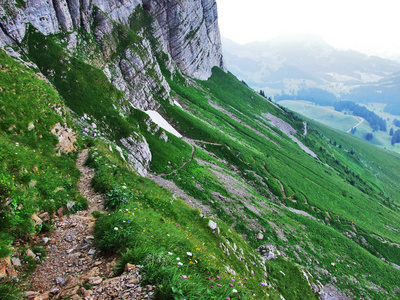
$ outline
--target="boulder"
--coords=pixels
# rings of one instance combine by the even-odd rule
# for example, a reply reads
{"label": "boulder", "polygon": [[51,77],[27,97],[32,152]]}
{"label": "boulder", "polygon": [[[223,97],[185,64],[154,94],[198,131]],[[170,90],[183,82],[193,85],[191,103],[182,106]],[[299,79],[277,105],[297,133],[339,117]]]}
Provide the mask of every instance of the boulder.
{"label": "boulder", "polygon": [[218,228],[217,223],[211,220],[209,220],[208,226],[213,230],[217,229]]}

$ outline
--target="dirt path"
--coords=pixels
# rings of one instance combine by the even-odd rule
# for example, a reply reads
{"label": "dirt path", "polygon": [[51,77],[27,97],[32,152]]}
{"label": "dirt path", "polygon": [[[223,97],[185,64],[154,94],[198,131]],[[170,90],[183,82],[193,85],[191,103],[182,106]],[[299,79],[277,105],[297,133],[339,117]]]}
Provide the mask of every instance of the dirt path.
{"label": "dirt path", "polygon": [[159,177],[173,174],[180,170],[181,169],[186,166],[187,163],[193,160],[194,155],[195,151],[195,147],[192,145],[191,144],[192,149],[190,159],[182,164],[181,166],[176,169],[175,169],[169,173],[162,173],[157,175],[156,177]]}
{"label": "dirt path", "polygon": [[347,133],[350,133],[352,129],[357,127],[362,124],[365,120],[364,119],[360,117],[360,119],[358,119],[355,115],[354,118],[358,121],[360,122],[354,126],[347,131]]}
{"label": "dirt path", "polygon": [[[95,250],[93,237],[95,220],[91,214],[94,210],[103,211],[104,195],[95,193],[91,185],[91,180],[94,175],[94,170],[83,165],[88,154],[88,149],[84,149],[78,156],[77,165],[82,174],[81,178],[78,184],[78,190],[89,202],[88,209],[68,216],[63,216],[62,212],[58,210],[58,217],[54,217],[54,225],[56,229],[50,234],[47,246],[48,254],[45,262],[38,266],[30,277],[30,284],[35,294],[37,299],[64,299],[70,297],[74,299],[128,299],[142,299],[146,293],[149,299],[149,292],[155,288],[151,286],[147,289],[140,288],[138,271],[141,266],[128,266],[125,273],[121,276],[113,278],[116,261],[116,257],[104,257]],[[87,281],[92,288],[87,290],[82,286]],[[139,288],[139,292],[135,291]]]}
{"label": "dirt path", "polygon": [[288,198],[285,192],[283,184],[281,183],[279,179],[275,178],[275,180],[280,184],[282,195],[283,193],[283,198]]}

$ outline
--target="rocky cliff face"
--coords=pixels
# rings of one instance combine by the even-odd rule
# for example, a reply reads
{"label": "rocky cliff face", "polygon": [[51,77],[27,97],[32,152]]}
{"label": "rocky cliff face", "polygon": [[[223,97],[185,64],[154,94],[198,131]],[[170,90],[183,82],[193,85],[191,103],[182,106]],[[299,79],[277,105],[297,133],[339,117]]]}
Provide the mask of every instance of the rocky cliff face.
{"label": "rocky cliff face", "polygon": [[55,0],[51,1],[35,0],[28,0],[23,6],[20,1],[8,1],[0,7],[0,45],[4,47],[6,43],[10,43],[9,37],[18,44],[22,41],[26,33],[28,22],[45,35],[54,34],[64,31],[69,32],[82,28],[89,33],[93,29],[94,7],[98,8],[112,21],[128,27],[134,10],[140,5],[154,17],[153,28],[156,38],[158,38],[163,50],[169,55],[183,73],[198,79],[207,79],[211,74],[212,67],[217,66],[225,70],[222,54],[220,36],[218,26],[217,9],[215,0],[157,0],[153,1],[147,0],[127,0],[123,1],[115,0]]}
{"label": "rocky cliff face", "polygon": [[143,0],[143,8],[147,10],[157,19],[156,26],[160,28],[169,53],[178,66],[181,71],[186,74],[199,79],[208,79],[211,75],[211,70],[213,66],[217,66],[225,70],[225,68],[222,56],[220,37],[217,18],[217,9],[215,0],[203,0],[199,1],[183,0],[175,0],[171,1],[165,0]]}

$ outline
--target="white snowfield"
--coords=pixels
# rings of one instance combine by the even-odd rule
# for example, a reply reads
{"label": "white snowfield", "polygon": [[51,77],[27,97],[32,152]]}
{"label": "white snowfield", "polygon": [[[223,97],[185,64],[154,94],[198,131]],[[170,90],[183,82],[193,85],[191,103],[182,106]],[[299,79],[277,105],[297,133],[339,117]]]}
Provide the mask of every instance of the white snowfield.
{"label": "white snowfield", "polygon": [[158,125],[163,129],[176,136],[181,139],[182,135],[169,124],[157,111],[149,110],[144,112],[150,117],[152,121]]}

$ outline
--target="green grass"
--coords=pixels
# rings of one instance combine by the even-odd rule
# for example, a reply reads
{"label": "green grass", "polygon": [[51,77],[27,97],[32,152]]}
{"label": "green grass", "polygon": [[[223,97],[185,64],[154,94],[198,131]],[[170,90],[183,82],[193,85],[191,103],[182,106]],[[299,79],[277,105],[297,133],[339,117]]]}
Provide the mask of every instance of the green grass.
{"label": "green grass", "polygon": [[[253,117],[268,112],[278,115],[302,132],[302,122],[296,115],[280,110],[248,89],[229,74],[225,74],[219,70],[215,70],[213,75],[207,82],[199,82],[205,89],[182,85],[178,82],[169,82],[176,93],[189,109],[185,112],[177,108],[165,108],[168,117],[173,118],[175,126],[186,135],[196,139],[222,144],[223,146],[207,145],[207,150],[239,168],[244,179],[251,184],[267,184],[270,191],[279,198],[283,196],[280,185],[275,178],[282,182],[287,195],[294,195],[299,201],[295,203],[284,199],[285,204],[305,211],[322,220],[327,216],[326,212],[341,219],[354,221],[360,235],[374,233],[395,242],[400,241],[397,233],[389,230],[386,225],[392,224],[394,228],[399,228],[399,213],[394,192],[398,175],[391,172],[386,174],[386,169],[375,168],[380,164],[398,166],[397,155],[386,153],[365,142],[361,142],[350,135],[331,130],[311,121],[307,138],[297,137],[317,153],[321,162],[317,161],[303,152],[280,131],[263,126],[267,121],[261,123],[254,121],[263,119]],[[369,252],[393,261],[398,261],[394,257],[399,254],[398,249],[394,249],[374,239],[369,248],[363,246],[359,239],[350,242],[356,253],[362,251],[370,260],[374,257],[361,247],[365,247]],[[172,177],[176,184],[193,195],[197,192],[188,175],[202,168],[188,164],[187,170],[183,169]],[[210,99],[248,124],[264,135],[263,137],[232,119],[209,103]],[[349,221],[331,222],[335,231],[329,231],[327,236],[339,238],[341,233],[352,229]],[[228,222],[244,222],[238,214],[229,215],[215,208],[220,218]],[[249,169],[268,179],[258,183],[250,175]],[[236,228],[248,236],[254,235],[244,225]],[[346,247],[337,249],[337,254],[346,252]],[[332,247],[326,245],[319,250],[326,251]],[[378,163],[374,169],[366,162]],[[323,236],[321,236],[312,242],[315,246]],[[241,151],[240,159],[234,155]],[[305,205],[305,196],[310,204]],[[271,143],[265,136],[276,142]],[[276,243],[280,239],[273,238]],[[208,127],[205,123],[214,125]],[[316,206],[315,212],[311,206]],[[394,286],[392,281],[388,286]],[[366,269],[370,267],[367,262]],[[214,191],[215,187],[208,190]]]}
{"label": "green grass", "polygon": [[311,102],[303,101],[284,100],[277,103],[308,118],[310,118],[321,123],[333,128],[346,132],[359,123],[358,118],[353,116],[343,114],[343,113],[335,111],[332,107],[318,106]]}
{"label": "green grass", "polygon": [[[24,42],[28,47],[28,55],[38,66],[43,74],[54,84],[58,92],[68,106],[77,114],[82,117],[85,112],[102,130],[103,134],[106,133],[112,138],[117,139],[128,136],[133,131],[133,127],[125,120],[113,106],[118,107],[119,103],[122,99],[122,93],[113,86],[101,70],[90,65],[77,58],[70,56],[66,50],[56,42],[58,40],[57,36],[46,37],[31,26],[30,26]],[[42,51],[44,47],[47,51]]]}
{"label": "green grass", "polygon": [[[2,90],[0,101],[0,232],[0,257],[6,257],[13,253],[10,244],[16,239],[29,240],[30,236],[41,232],[45,233],[51,226],[51,222],[45,222],[41,225],[35,225],[31,217],[35,213],[47,211],[50,215],[70,201],[74,201],[78,206],[85,207],[87,201],[77,192],[76,185],[81,174],[75,165],[76,153],[58,155],[56,147],[59,139],[50,132],[57,122],[74,128],[68,113],[63,107],[63,103],[56,91],[45,82],[37,77],[31,70],[21,65],[0,51],[0,86]],[[2,294],[8,289],[1,289]],[[10,298],[14,297],[11,291]]]}
{"label": "green grass", "polygon": [[[229,296],[233,299],[238,298],[232,291],[235,287],[243,300],[248,298],[252,290],[257,294],[262,295],[268,291],[273,299],[277,297],[274,291],[260,285],[258,281],[263,280],[262,268],[252,268],[255,273],[254,277],[245,265],[250,266],[252,249],[222,221],[217,221],[221,232],[217,234],[213,233],[208,226],[208,220],[201,217],[199,211],[189,207],[182,200],[173,198],[171,193],[159,187],[149,179],[139,177],[127,169],[118,157],[114,157],[106,149],[105,145],[98,145],[90,154],[88,164],[96,169],[94,183],[99,183],[107,179],[101,186],[112,186],[112,191],[127,191],[130,196],[125,197],[125,202],[120,204],[115,210],[109,209],[108,213],[101,215],[96,222],[95,237],[99,248],[104,251],[118,253],[122,256],[121,267],[126,262],[143,264],[145,272],[144,283],[158,284],[156,299],[218,299]],[[231,255],[227,256],[219,245],[225,243],[229,248],[234,243],[239,248],[244,250],[244,257],[238,258],[240,252],[230,249]],[[236,271],[236,275],[233,276],[226,272],[225,265]],[[119,170],[116,174],[113,168],[107,166],[114,166]],[[178,262],[182,262],[182,266],[178,266]],[[184,274],[188,279],[181,278]],[[193,253],[189,257],[187,252]],[[108,176],[103,176],[104,171]],[[229,287],[230,282],[234,287]]]}
{"label": "green grass", "polygon": [[[316,206],[323,210],[335,213],[346,219],[354,220],[361,227],[370,232],[377,232],[381,235],[389,237],[394,241],[398,239],[397,235],[386,228],[383,224],[391,223],[398,227],[398,218],[393,218],[392,214],[399,214],[382,206],[384,189],[377,184],[377,180],[363,169],[363,164],[354,156],[346,152],[351,149],[337,148],[327,152],[327,145],[321,142],[321,138],[312,134],[304,141],[324,160],[337,170],[333,172],[329,167],[317,162],[311,157],[303,152],[281,134],[280,138],[270,135],[282,147],[278,147],[247,129],[238,125],[232,120],[225,122],[219,121],[221,114],[212,109],[207,110],[207,118],[212,120],[223,131],[232,133],[229,137],[214,128],[210,130],[192,115],[176,109],[173,116],[177,127],[182,131],[196,138],[228,145],[231,150],[223,152],[223,147],[209,147],[208,149],[243,170],[248,169],[261,173],[263,169],[269,174],[278,179],[296,193],[306,195],[312,205]],[[249,117],[255,114],[255,108],[260,113],[269,111],[276,113],[277,109],[260,97],[260,99],[241,83],[217,70],[213,77],[208,81],[201,84],[209,87],[215,101],[236,108]],[[199,98],[200,91],[188,87],[183,94],[181,89],[176,89],[183,97],[192,102],[191,107],[203,113],[200,107],[207,107],[207,97]],[[269,180],[271,188],[277,196],[281,196],[279,185]],[[370,223],[369,216],[381,212],[377,215],[379,227]],[[346,175],[343,163],[351,162],[347,167],[352,170],[354,174]],[[232,149],[241,152],[242,160],[238,160]],[[241,101],[242,97],[254,100],[251,104]],[[290,121],[290,116],[278,111],[279,115]],[[351,139],[342,144],[348,145],[357,141]],[[248,91],[234,93],[229,91],[235,89]],[[300,159],[292,160],[295,153]],[[230,130],[232,125],[236,126],[235,131]],[[247,120],[247,124],[253,125],[255,123]],[[252,147],[244,147],[244,142]],[[341,165],[334,163],[336,158]],[[260,128],[261,133],[267,130]],[[320,144],[323,151],[319,151]]]}

